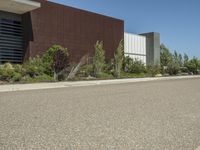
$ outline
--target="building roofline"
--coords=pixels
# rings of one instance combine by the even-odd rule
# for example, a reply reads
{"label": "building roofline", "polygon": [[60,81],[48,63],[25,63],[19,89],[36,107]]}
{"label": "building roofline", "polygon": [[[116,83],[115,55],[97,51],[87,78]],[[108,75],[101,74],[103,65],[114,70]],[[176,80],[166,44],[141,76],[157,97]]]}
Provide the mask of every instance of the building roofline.
{"label": "building roofline", "polygon": [[106,17],[111,19],[118,20],[122,22],[124,22],[124,20],[122,19],[117,18],[102,14],[87,10],[75,7],[66,5],[64,4],[62,4],[50,1],[44,0],[36,0],[34,1],[38,1],[46,3],[50,3],[56,5],[60,5],[61,6],[70,8],[80,10],[78,11],[83,11],[89,13],[96,14],[94,15],[99,15],[103,17]]}
{"label": "building roofline", "polygon": [[145,33],[141,33],[140,35],[149,34],[161,34],[158,32],[149,32]]}
{"label": "building roofline", "polygon": [[0,3],[0,10],[2,11],[18,14],[23,14],[27,12],[31,11],[40,7],[41,5],[40,3],[35,1],[29,0],[1,0]]}
{"label": "building roofline", "polygon": [[135,35],[135,36],[146,37],[144,35],[136,34],[129,32],[123,32],[126,34]]}

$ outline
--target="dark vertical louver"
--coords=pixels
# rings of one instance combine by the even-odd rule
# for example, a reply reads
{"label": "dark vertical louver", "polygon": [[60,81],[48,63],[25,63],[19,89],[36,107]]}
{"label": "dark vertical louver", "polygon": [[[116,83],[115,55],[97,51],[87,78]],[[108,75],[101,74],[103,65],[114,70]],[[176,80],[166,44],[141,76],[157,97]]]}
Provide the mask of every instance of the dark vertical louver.
{"label": "dark vertical louver", "polygon": [[19,16],[15,14],[7,14],[4,12],[0,12],[0,63],[4,63],[8,62],[13,63],[22,63],[23,47],[23,42],[22,29],[21,20]]}

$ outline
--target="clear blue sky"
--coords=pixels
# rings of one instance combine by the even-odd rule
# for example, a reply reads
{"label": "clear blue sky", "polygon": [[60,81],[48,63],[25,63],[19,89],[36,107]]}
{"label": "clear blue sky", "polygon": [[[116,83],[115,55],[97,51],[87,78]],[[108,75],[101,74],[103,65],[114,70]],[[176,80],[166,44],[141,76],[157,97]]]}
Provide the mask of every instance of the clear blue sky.
{"label": "clear blue sky", "polygon": [[51,1],[74,7],[83,9],[117,18],[123,19],[125,22],[125,31],[130,32],[137,34],[147,32],[151,32],[153,31],[161,33],[161,42],[163,43],[172,50],[176,50],[181,53],[186,53],[190,56],[196,56],[200,58],[200,0],[51,0]]}

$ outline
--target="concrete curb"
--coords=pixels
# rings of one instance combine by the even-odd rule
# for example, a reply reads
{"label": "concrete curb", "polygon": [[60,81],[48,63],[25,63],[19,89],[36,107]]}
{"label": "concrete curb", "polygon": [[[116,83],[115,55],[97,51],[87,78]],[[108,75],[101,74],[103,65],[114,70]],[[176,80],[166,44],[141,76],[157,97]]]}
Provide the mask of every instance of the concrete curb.
{"label": "concrete curb", "polygon": [[20,84],[4,85],[0,85],[0,92],[4,92],[21,91],[33,90],[46,89],[62,88],[71,87],[79,87],[83,86],[100,85],[116,84],[129,83],[141,82],[154,81],[169,80],[186,79],[191,79],[200,78],[200,75],[196,76],[185,76],[167,77],[163,77],[145,78],[137,78],[123,79],[105,80],[86,81],[66,82],[46,83],[42,83],[26,84]]}

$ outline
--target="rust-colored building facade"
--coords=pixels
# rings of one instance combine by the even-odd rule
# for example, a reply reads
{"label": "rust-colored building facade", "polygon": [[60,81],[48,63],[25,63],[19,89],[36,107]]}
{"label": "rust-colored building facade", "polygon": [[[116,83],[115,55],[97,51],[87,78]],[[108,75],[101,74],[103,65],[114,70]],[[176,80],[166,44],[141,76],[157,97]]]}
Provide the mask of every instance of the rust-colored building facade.
{"label": "rust-colored building facade", "polygon": [[[91,56],[94,54],[94,44],[98,41],[103,41],[106,54],[106,59],[109,61],[114,56],[114,52],[116,49],[121,39],[123,39],[124,33],[124,21],[94,13],[66,6],[43,0],[35,0],[33,1],[39,3],[40,7],[30,11],[24,13],[18,14],[21,18],[22,35],[23,51],[21,59],[23,63],[27,58],[43,54],[51,45],[56,44],[62,45],[64,47],[68,48],[70,54],[70,58],[71,62],[77,62],[83,55],[88,54]],[[13,58],[12,56],[10,60]]]}

